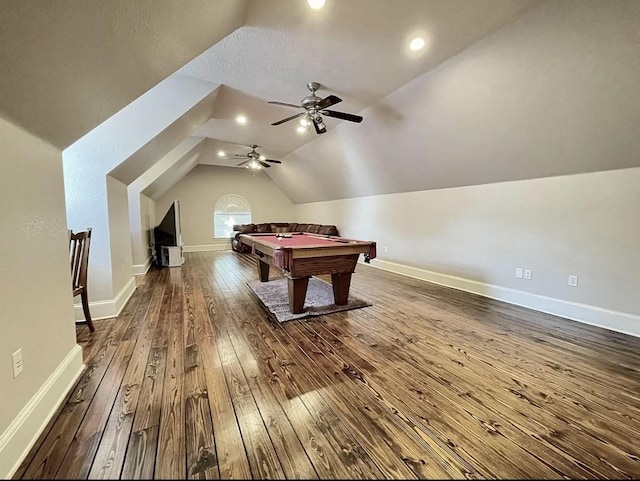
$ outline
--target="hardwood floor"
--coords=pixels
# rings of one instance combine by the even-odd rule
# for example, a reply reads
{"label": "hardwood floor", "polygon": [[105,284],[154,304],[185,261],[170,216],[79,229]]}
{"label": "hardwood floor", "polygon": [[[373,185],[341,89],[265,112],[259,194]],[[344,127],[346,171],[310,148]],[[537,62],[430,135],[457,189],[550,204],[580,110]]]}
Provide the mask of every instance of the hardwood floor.
{"label": "hardwood floor", "polygon": [[188,253],[183,268],[152,269],[143,279],[118,319],[95,321],[97,331],[91,335],[85,325],[77,330],[87,369],[14,478],[494,478],[640,478],[640,339],[359,265],[353,277],[351,293],[374,304],[370,307],[275,326],[268,318],[245,283],[258,277],[255,262],[250,256],[229,252]]}

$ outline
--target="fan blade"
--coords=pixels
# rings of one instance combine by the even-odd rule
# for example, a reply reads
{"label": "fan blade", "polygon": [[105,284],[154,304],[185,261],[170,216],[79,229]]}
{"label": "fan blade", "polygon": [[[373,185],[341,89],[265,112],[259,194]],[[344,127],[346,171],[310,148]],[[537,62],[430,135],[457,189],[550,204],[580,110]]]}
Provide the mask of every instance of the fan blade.
{"label": "fan blade", "polygon": [[282,162],[280,160],[268,159],[263,160],[266,162],[276,163],[277,164],[281,164]]}
{"label": "fan blade", "polygon": [[270,168],[271,166],[272,165],[265,163],[267,162],[260,161],[259,162],[262,166],[266,168]]}
{"label": "fan blade", "polygon": [[363,118],[362,116],[328,110],[322,110],[321,114],[331,117],[358,123],[362,122]]}
{"label": "fan blade", "polygon": [[250,159],[248,158],[251,158],[246,155],[234,154],[235,157],[244,158]]}
{"label": "fan blade", "polygon": [[277,122],[272,123],[271,125],[276,126],[291,120],[295,119],[304,115],[305,115],[305,112],[302,112],[297,114],[279,121]]}
{"label": "fan blade", "polygon": [[336,104],[342,101],[343,100],[334,95],[329,95],[329,96],[323,99],[316,105],[316,109],[321,110]]}
{"label": "fan blade", "polygon": [[244,165],[248,162],[250,161],[248,160],[246,160],[242,162],[241,163],[236,165],[236,166],[240,167],[238,166],[242,166]]}
{"label": "fan blade", "polygon": [[320,128],[315,120],[315,118],[312,123],[313,123],[315,129],[317,134],[321,134],[326,132],[326,127]]}
{"label": "fan blade", "polygon": [[274,101],[269,101],[266,103],[272,104],[289,107],[298,108],[304,108],[300,106],[292,104]]}

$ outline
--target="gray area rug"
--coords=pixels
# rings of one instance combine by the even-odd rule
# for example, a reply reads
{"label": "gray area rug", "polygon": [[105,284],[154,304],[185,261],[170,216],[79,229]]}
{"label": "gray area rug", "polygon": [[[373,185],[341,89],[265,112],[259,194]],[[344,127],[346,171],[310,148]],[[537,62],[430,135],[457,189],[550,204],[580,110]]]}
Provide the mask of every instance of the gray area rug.
{"label": "gray area rug", "polygon": [[280,278],[267,282],[256,280],[247,283],[268,310],[279,323],[296,319],[301,319],[313,316],[319,316],[341,311],[371,306],[371,304],[362,300],[349,295],[348,304],[339,306],[334,303],[332,285],[314,277],[310,277],[303,312],[295,315],[289,311],[288,287],[286,278]]}

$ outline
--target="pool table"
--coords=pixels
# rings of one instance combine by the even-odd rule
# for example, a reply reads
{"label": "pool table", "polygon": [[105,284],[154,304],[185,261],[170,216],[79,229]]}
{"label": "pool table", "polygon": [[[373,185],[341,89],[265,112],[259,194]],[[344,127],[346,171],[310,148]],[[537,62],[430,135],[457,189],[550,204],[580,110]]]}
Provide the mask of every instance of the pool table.
{"label": "pool table", "polygon": [[292,313],[299,313],[303,311],[309,277],[314,275],[331,274],[334,298],[336,305],[347,304],[351,278],[360,254],[364,254],[366,263],[376,256],[376,242],[362,241],[338,237],[307,233],[287,233],[283,234],[263,233],[252,233],[239,235],[242,243],[251,247],[251,251],[258,259],[259,278],[263,282],[268,281],[270,265],[282,270],[288,280],[289,308]]}

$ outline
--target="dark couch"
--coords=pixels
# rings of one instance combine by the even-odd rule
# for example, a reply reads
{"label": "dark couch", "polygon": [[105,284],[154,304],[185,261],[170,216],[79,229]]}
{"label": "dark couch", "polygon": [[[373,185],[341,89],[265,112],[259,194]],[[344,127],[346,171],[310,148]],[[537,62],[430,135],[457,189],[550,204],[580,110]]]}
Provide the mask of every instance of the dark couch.
{"label": "dark couch", "polygon": [[338,236],[339,234],[336,225],[324,225],[304,223],[289,223],[275,222],[273,223],[247,224],[237,225],[233,225],[234,234],[232,238],[232,249],[238,252],[250,252],[250,247],[241,243],[239,239],[240,234],[261,233],[274,233],[303,232],[314,233],[322,235],[327,235]]}

